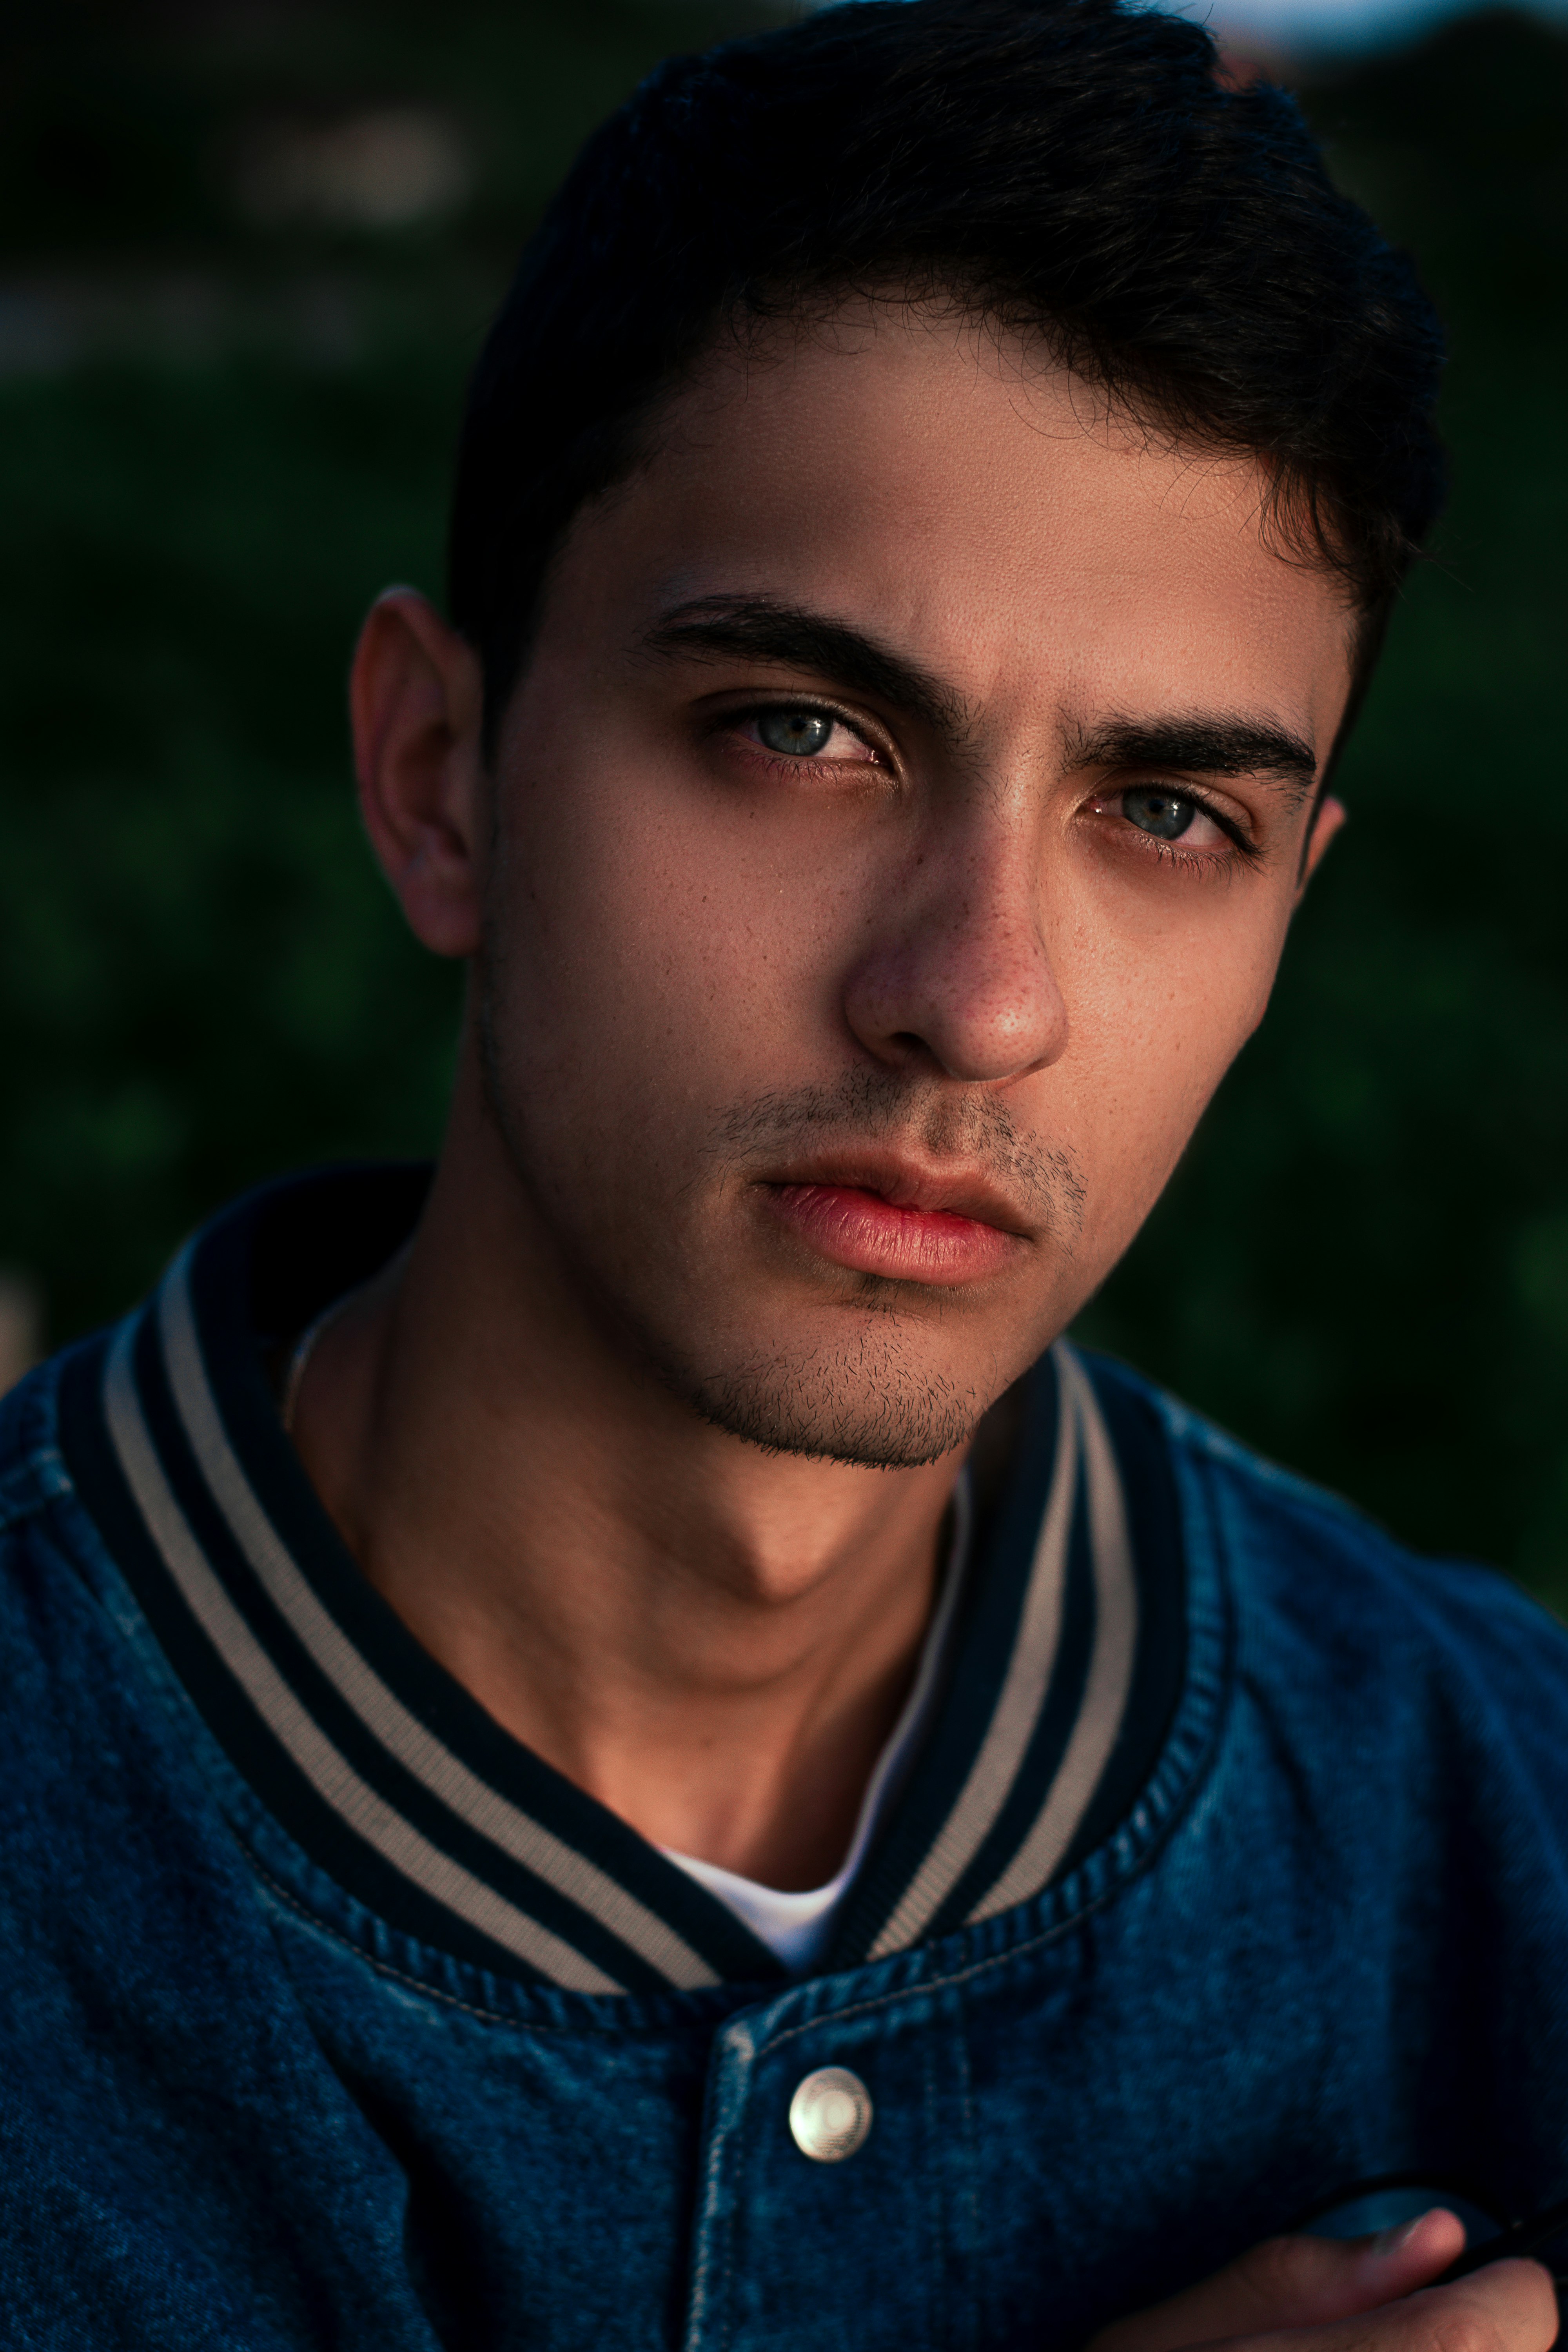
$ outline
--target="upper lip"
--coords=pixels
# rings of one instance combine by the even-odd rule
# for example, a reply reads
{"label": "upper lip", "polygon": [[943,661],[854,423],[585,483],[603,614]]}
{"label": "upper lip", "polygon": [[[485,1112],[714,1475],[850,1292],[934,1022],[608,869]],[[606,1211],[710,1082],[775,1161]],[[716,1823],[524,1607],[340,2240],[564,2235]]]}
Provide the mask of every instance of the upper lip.
{"label": "upper lip", "polygon": [[859,1189],[880,1195],[892,1204],[919,1211],[962,1215],[1019,1236],[1030,1231],[1030,1222],[1003,1191],[977,1170],[935,1170],[913,1160],[870,1150],[850,1150],[822,1154],[768,1175],[762,1180],[775,1185],[822,1185]]}

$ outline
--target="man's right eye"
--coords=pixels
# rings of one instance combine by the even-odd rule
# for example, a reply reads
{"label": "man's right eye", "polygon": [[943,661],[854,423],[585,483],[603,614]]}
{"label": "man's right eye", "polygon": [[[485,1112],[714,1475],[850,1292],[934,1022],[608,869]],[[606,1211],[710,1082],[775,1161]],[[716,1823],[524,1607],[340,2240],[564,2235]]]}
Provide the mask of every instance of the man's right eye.
{"label": "man's right eye", "polygon": [[826,746],[837,723],[832,715],[809,709],[773,708],[757,713],[753,721],[759,741],[769,751],[790,756],[809,757],[822,751]]}

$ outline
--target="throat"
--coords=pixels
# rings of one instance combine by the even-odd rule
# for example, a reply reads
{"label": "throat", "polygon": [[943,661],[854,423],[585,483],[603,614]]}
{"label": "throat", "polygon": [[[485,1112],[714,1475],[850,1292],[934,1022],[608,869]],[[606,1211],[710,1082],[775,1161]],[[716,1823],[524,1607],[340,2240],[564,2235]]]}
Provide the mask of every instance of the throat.
{"label": "throat", "polygon": [[496,1354],[497,1317],[422,1261],[423,1233],[407,1255],[323,1322],[289,1389],[291,1434],[305,1468],[361,1573],[438,1667],[504,1734],[659,1848],[787,1894],[820,1889],[840,1872],[929,1669],[931,1633],[953,1588],[955,1456],[894,1473],[762,1452],[687,1416],[664,1397],[617,1416],[613,1385],[588,1412],[565,1363],[543,1379],[536,1349]]}

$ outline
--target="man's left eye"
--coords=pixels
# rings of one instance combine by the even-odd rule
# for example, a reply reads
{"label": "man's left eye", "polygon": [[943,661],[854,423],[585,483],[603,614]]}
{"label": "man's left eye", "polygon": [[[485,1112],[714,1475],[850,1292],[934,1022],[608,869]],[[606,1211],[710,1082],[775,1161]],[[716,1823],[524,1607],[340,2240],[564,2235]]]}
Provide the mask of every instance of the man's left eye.
{"label": "man's left eye", "polygon": [[1186,834],[1202,812],[1193,800],[1158,785],[1128,789],[1121,795],[1122,813],[1135,826],[1162,840],[1175,840]]}
{"label": "man's left eye", "polygon": [[759,740],[767,750],[790,756],[808,757],[821,752],[831,740],[837,722],[831,714],[807,709],[775,708],[758,713],[753,721]]}

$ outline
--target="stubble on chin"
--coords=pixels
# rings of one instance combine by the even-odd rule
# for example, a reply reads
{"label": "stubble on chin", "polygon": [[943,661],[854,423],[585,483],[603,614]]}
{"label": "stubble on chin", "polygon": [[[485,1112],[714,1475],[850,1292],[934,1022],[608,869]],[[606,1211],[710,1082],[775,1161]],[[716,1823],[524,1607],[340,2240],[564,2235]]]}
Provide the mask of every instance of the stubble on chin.
{"label": "stubble on chin", "polygon": [[969,1442],[994,1396],[974,1384],[952,1381],[926,1360],[895,1309],[861,1305],[862,1326],[851,1342],[788,1355],[781,1350],[707,1372],[668,1377],[665,1381],[701,1420],[768,1453],[890,1470],[915,1467],[936,1461]]}

